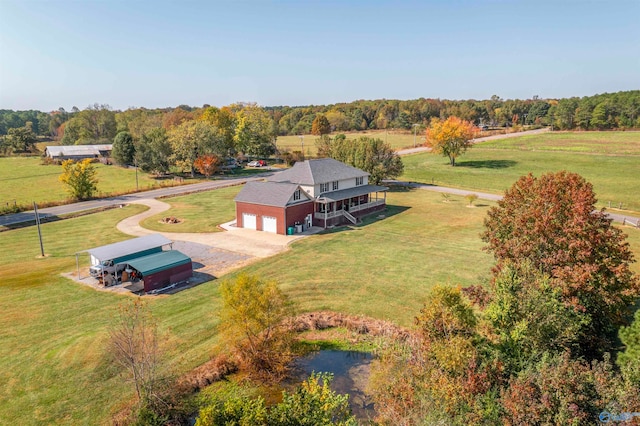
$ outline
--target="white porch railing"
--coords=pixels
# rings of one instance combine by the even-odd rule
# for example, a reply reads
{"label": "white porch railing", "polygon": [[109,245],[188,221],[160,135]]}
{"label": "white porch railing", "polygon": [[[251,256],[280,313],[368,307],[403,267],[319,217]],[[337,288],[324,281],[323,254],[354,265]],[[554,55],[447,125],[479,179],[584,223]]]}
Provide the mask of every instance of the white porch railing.
{"label": "white porch railing", "polygon": [[[373,201],[355,206],[350,207],[348,214],[353,217],[349,212],[353,213],[374,207],[384,205],[385,201],[383,198],[379,200]],[[314,218],[319,220],[330,219],[344,215],[343,214],[344,210],[340,210],[336,211],[324,213],[322,212],[314,212]]]}
{"label": "white porch railing", "polygon": [[357,219],[347,211],[346,210],[342,210],[342,212],[343,216],[347,218],[351,223],[355,224],[357,223]]}
{"label": "white porch railing", "polygon": [[368,209],[376,206],[383,205],[385,202],[386,201],[383,199],[375,201],[368,202],[370,203],[361,204],[357,206],[353,206],[349,208],[350,213],[351,212],[356,212],[362,210]]}

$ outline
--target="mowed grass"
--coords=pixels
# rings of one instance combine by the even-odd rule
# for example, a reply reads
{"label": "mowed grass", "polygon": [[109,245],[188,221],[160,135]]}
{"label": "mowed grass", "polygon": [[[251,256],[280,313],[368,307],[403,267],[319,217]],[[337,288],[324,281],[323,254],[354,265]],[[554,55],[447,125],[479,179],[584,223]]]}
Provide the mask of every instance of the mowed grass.
{"label": "mowed grass", "polygon": [[640,155],[640,131],[626,131],[624,132],[556,132],[522,136],[517,138],[504,139],[484,142],[480,142],[477,146],[482,148],[519,150],[534,151],[538,150],[547,151],[564,151],[568,152],[602,154],[621,155]]}
{"label": "mowed grass", "polygon": [[[106,364],[104,351],[108,327],[118,305],[129,297],[93,290],[60,276],[61,272],[75,271],[75,252],[100,245],[129,238],[115,230],[115,224],[124,217],[144,211],[144,206],[129,206],[75,219],[42,225],[45,251],[50,256],[38,259],[39,249],[36,227],[32,227],[1,233],[0,254],[0,359],[0,424],[99,424],[107,422],[112,413],[133,397],[132,386]],[[168,362],[176,373],[184,372],[208,360],[216,341],[217,284],[211,283],[171,297],[149,299],[154,313],[159,318],[163,332],[167,335]],[[86,253],[81,259],[81,265],[89,264]]]}
{"label": "mowed grass", "polygon": [[[0,379],[4,384],[0,399],[0,424],[94,424],[104,422],[133,395],[132,387],[106,365],[103,352],[109,323],[117,305],[128,297],[93,290],[59,276],[60,272],[75,271],[75,251],[130,238],[115,230],[115,224],[125,216],[139,213],[143,207],[132,206],[43,225],[45,251],[52,256],[36,259],[39,252],[36,229],[32,227],[2,233],[0,252],[0,317],[3,323],[0,350]],[[294,245],[289,251],[255,264],[246,271],[278,280],[303,310],[334,309],[352,313],[364,313],[406,324],[419,309],[424,292],[436,282],[455,284],[476,282],[488,269],[490,257],[478,250],[481,244],[477,235],[485,208],[468,209],[461,200],[444,205],[437,194],[416,191],[390,194],[390,217],[360,227],[312,237]],[[219,305],[218,282],[213,281],[168,297],[150,298],[152,308],[168,338],[168,361],[176,375],[207,361],[217,344],[216,313]]]}
{"label": "mowed grass", "polygon": [[[161,200],[171,205],[170,210],[143,220],[141,225],[149,229],[164,232],[216,232],[221,230],[217,225],[233,220],[235,216],[235,205],[234,198],[241,189],[241,185],[176,197],[168,198]],[[167,224],[160,221],[166,217],[175,217],[182,222],[176,224]]]}
{"label": "mowed grass", "polygon": [[[0,159],[0,205],[13,204],[30,204],[34,201],[38,203],[62,201],[69,198],[66,186],[57,179],[62,172],[62,167],[58,165],[42,165],[39,157],[8,157]],[[111,193],[118,193],[136,190],[135,170],[112,165],[107,166],[100,163],[95,163],[98,181],[98,192],[95,196],[107,196]],[[162,182],[138,170],[138,185],[141,190],[159,186]]]}
{"label": "mowed grass", "polygon": [[[623,209],[640,213],[640,156],[632,155],[614,155],[597,153],[605,143],[599,140],[603,132],[598,132],[590,142],[584,139],[580,143],[582,147],[590,146],[591,152],[572,152],[571,136],[560,143],[553,134],[530,136],[482,143],[474,146],[458,159],[456,167],[451,167],[446,157],[429,153],[417,154],[404,157],[405,171],[401,179],[488,192],[501,193],[508,188],[521,176],[530,172],[537,176],[544,173],[565,170],[577,173],[592,183],[600,205],[616,207],[623,202]],[[640,150],[640,142],[627,141],[623,143],[619,139],[616,143],[629,146],[628,150]],[[553,151],[543,147],[554,147]],[[564,145],[565,151],[559,150]],[[545,137],[551,138],[548,143]],[[503,146],[499,150],[495,146]]]}
{"label": "mowed grass", "polygon": [[388,207],[385,218],[369,217],[362,226],[345,228],[294,243],[292,250],[251,266],[244,270],[266,278],[276,280],[293,298],[303,310],[319,310],[326,309],[387,319],[408,326],[421,307],[425,295],[434,284],[461,285],[480,284],[489,273],[492,257],[481,250],[483,245],[479,236],[489,203],[481,202],[479,207],[467,208],[464,198],[452,196],[450,203],[444,203],[442,195],[422,190],[389,192],[387,199]]}
{"label": "mowed grass", "polygon": [[[390,131],[378,130],[374,131],[352,132],[343,132],[349,140],[364,136],[381,139],[390,145],[393,149],[397,150],[414,146],[414,134],[410,131],[388,130]],[[313,156],[317,154],[316,143],[318,136],[311,135],[305,135],[302,141],[299,135],[283,136],[278,136],[277,141],[277,145],[280,150],[296,151],[300,151],[302,147],[301,142],[304,142],[304,153],[309,156]],[[418,131],[415,138],[415,142],[419,146],[423,145],[425,136],[424,131]],[[333,137],[341,132],[333,132],[328,136]]]}

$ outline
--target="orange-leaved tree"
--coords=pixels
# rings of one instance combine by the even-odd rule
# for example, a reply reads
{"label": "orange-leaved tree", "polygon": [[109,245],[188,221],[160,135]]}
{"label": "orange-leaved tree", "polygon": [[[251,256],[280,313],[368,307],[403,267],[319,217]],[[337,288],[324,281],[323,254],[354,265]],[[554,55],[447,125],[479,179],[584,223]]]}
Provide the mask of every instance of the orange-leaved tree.
{"label": "orange-leaved tree", "polygon": [[541,273],[550,276],[552,286],[560,292],[562,303],[587,317],[588,321],[580,331],[582,353],[592,356],[611,349],[612,341],[619,326],[625,325],[633,303],[640,294],[640,282],[629,266],[635,261],[624,232],[613,225],[603,210],[596,210],[596,200],[592,185],[578,174],[562,171],[543,175],[537,178],[530,174],[522,177],[508,190],[497,206],[490,209],[484,223],[486,229],[481,238],[489,245],[485,248],[494,255],[498,263],[496,273],[507,262],[520,264],[526,260]]}
{"label": "orange-leaved tree", "polygon": [[444,121],[437,118],[433,118],[426,133],[426,145],[431,148],[433,153],[448,156],[451,166],[455,166],[456,158],[465,153],[470,146],[476,129],[472,123],[454,116],[451,116]]}
{"label": "orange-leaved tree", "polygon": [[194,166],[200,173],[204,175],[208,178],[217,170],[221,162],[220,158],[214,154],[209,154],[198,157],[195,161]]}
{"label": "orange-leaved tree", "polygon": [[331,133],[331,127],[330,123],[326,117],[326,116],[322,114],[318,114],[312,123],[312,134],[315,135],[320,136]]}

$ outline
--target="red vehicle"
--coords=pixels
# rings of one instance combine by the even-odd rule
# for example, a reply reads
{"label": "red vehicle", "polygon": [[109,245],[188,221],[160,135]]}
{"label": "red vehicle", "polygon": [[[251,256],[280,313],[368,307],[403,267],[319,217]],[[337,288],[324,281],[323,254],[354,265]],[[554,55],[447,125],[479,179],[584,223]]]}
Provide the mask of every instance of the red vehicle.
{"label": "red vehicle", "polygon": [[256,160],[249,163],[248,164],[249,167],[262,167],[267,166],[267,162],[264,160]]}

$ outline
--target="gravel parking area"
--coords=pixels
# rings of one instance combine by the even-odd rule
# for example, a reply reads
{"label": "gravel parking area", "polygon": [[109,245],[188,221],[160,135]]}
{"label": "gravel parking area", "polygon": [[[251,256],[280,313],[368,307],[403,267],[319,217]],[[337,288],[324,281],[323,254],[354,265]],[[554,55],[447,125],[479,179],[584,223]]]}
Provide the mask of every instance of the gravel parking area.
{"label": "gravel parking area", "polygon": [[187,255],[192,259],[194,272],[206,274],[216,278],[222,275],[231,269],[234,269],[247,262],[254,257],[248,255],[217,248],[198,243],[183,241],[173,241],[173,248]]}

